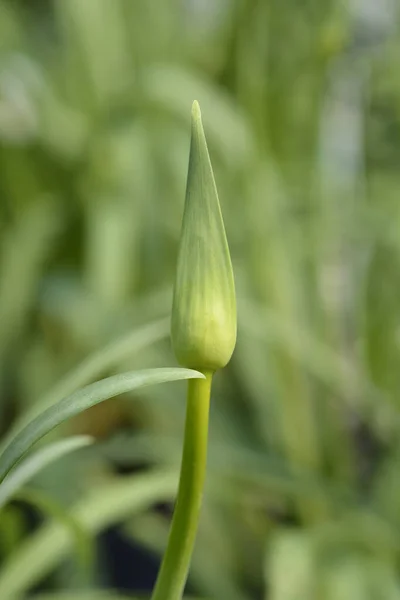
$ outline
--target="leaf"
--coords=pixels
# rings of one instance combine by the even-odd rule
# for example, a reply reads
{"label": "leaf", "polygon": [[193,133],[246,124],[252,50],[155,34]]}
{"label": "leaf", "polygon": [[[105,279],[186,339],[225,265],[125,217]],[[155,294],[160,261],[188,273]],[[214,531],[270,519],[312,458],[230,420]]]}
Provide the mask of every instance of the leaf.
{"label": "leaf", "polygon": [[[159,470],[148,473],[115,479],[93,489],[70,510],[71,517],[90,533],[94,535],[104,529],[124,520],[127,516],[136,514],[161,501],[170,501],[175,497],[178,481],[178,471]],[[2,566],[0,573],[0,598],[15,598],[20,596],[53,570],[70,551],[73,543],[68,531],[60,523],[51,523],[43,526],[20,546],[18,550]]]}
{"label": "leaf", "polygon": [[13,495],[46,466],[68,453],[92,443],[93,439],[89,436],[77,436],[66,439],[64,439],[48,445],[38,451],[23,462],[0,483],[0,510],[13,496]]}
{"label": "leaf", "polygon": [[0,452],[4,451],[6,446],[23,427],[49,407],[81,387],[89,383],[108,369],[115,367],[124,358],[166,337],[169,332],[169,319],[163,318],[142,326],[114,340],[102,349],[96,351],[81,362],[77,367],[67,374],[37,403],[18,418],[0,445]]}
{"label": "leaf", "polygon": [[177,368],[161,368],[126,373],[112,376],[87,386],[60,401],[55,405],[50,407],[25,427],[8,446],[0,458],[0,482],[30,448],[34,444],[58,425],[82,412],[88,408],[112,397],[138,389],[149,385],[178,380],[194,378],[203,378],[203,375],[195,371]]}

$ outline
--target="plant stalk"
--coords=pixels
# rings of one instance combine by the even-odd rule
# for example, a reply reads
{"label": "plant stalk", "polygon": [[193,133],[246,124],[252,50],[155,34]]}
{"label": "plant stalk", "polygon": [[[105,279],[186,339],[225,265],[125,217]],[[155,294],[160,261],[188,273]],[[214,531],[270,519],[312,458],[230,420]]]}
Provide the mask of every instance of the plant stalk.
{"label": "plant stalk", "polygon": [[167,546],[154,590],[152,596],[152,600],[181,600],[187,578],[198,526],[206,469],[210,395],[213,372],[204,372],[205,379],[193,379],[188,382],[188,390],[184,442],[178,493]]}

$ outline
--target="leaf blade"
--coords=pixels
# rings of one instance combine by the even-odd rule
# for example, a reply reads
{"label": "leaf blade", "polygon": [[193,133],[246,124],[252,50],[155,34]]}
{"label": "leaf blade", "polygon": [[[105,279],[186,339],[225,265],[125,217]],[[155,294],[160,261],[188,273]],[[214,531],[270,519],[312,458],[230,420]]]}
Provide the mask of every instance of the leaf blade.
{"label": "leaf blade", "polygon": [[24,461],[0,483],[0,510],[23,486],[23,485],[29,481],[44,468],[59,458],[73,451],[88,445],[95,441],[89,436],[76,436],[57,441],[42,448],[29,457]]}
{"label": "leaf blade", "polygon": [[10,429],[0,443],[0,455],[14,437],[32,420],[45,410],[68,395],[72,394],[82,386],[89,384],[108,370],[118,366],[119,361],[142,350],[147,347],[167,337],[169,333],[169,319],[162,318],[139,327],[113,340],[99,350],[96,350],[58,381],[42,398],[15,420]]}
{"label": "leaf blade", "polygon": [[150,385],[172,381],[194,378],[204,378],[202,374],[192,370],[179,368],[162,368],[160,369],[149,369],[141,371],[129,372],[109,377],[89,385],[68,396],[56,404],[50,407],[25,427],[12,441],[0,457],[0,482],[20,460],[33,444],[60,424],[89,408],[112,397]]}

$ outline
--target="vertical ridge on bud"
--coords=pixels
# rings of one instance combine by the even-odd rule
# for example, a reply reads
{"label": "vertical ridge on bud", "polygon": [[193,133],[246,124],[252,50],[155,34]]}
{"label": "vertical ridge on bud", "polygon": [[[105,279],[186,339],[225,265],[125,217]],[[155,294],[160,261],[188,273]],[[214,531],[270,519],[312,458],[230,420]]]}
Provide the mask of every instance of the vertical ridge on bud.
{"label": "vertical ridge on bud", "polygon": [[192,108],[191,141],[185,204],[178,258],[177,272],[174,290],[171,334],[173,347],[178,360],[182,366],[206,370],[216,370],[226,365],[232,355],[236,340],[236,303],[232,265],[214,177],[203,128],[199,103],[195,101]]}

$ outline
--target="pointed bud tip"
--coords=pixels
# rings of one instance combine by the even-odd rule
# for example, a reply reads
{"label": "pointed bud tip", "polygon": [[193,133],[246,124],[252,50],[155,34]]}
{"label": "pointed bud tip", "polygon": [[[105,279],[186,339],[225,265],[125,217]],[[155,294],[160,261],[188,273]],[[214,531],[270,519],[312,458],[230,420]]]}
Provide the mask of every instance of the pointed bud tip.
{"label": "pointed bud tip", "polygon": [[194,100],[193,104],[192,105],[192,117],[193,121],[201,120],[201,112],[199,104],[197,100]]}

